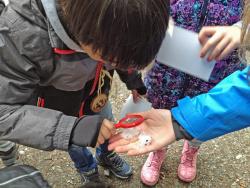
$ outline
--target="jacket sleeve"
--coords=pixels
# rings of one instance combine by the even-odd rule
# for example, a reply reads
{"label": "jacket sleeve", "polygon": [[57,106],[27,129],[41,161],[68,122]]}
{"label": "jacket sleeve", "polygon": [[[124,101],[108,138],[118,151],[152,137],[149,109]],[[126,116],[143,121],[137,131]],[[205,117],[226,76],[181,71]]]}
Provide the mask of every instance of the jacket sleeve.
{"label": "jacket sleeve", "polygon": [[191,99],[192,98],[187,97],[179,101],[178,102],[178,106],[171,110],[174,117],[183,128],[191,135],[196,139],[202,141],[206,141],[226,134],[232,132],[248,127],[250,124],[250,115],[249,111],[250,101],[250,88],[248,76],[249,72],[248,67],[242,71],[238,71],[234,73],[226,78],[215,87],[207,93],[198,96]]}
{"label": "jacket sleeve", "polygon": [[241,29],[242,29],[242,21],[239,21],[234,24],[232,25],[238,27]]}
{"label": "jacket sleeve", "polygon": [[145,95],[146,93],[146,88],[143,82],[141,73],[140,73],[137,71],[126,71],[116,70],[122,82],[124,82],[129,90],[137,90],[140,95]]}
{"label": "jacket sleeve", "polygon": [[[39,149],[48,150],[58,149],[67,150],[70,142],[71,133],[73,129],[78,121],[78,118],[65,115],[61,112],[56,111],[29,105],[31,100],[34,98],[34,93],[36,93],[36,89],[40,81],[40,77],[38,75],[39,67],[26,56],[21,54],[24,52],[15,46],[20,44],[14,44],[7,34],[8,30],[0,32],[0,138],[3,140],[8,140]],[[96,138],[96,133],[99,129],[95,131],[89,132],[87,126],[81,126],[83,130],[86,130],[87,137],[82,136],[83,144],[94,144],[93,136]],[[93,127],[98,127],[101,125],[97,125]],[[84,122],[82,119],[81,124]]]}

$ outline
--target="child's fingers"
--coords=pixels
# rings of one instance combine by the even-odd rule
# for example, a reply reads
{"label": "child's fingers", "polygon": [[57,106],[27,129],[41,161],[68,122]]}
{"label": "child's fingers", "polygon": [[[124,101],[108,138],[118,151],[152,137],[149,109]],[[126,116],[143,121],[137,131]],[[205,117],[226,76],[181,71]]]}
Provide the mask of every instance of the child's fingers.
{"label": "child's fingers", "polygon": [[104,143],[105,141],[105,139],[100,133],[97,140],[97,146],[98,146]]}
{"label": "child's fingers", "polygon": [[122,146],[130,143],[128,142],[130,141],[123,139],[118,139],[120,140],[116,140],[116,141],[109,144],[108,149],[111,150],[115,150],[117,147]]}
{"label": "child's fingers", "polygon": [[107,140],[111,137],[112,133],[111,131],[113,130],[109,130],[106,126],[102,126],[101,131],[101,133],[105,140]]}
{"label": "child's fingers", "polygon": [[127,152],[127,155],[131,156],[142,155],[148,153],[152,151],[155,151],[157,149],[155,145],[149,145],[144,147],[132,149]]}
{"label": "child's fingers", "polygon": [[202,49],[200,53],[201,58],[202,57],[205,57],[208,52],[209,52],[209,50],[215,46],[216,46],[216,44],[225,36],[221,33],[215,33],[205,44]]}
{"label": "child's fingers", "polygon": [[215,59],[219,56],[220,56],[221,52],[225,49],[230,42],[230,38],[226,38],[228,37],[224,38],[220,41],[218,45],[216,45],[216,46],[212,51],[208,58],[208,61],[211,61]]}
{"label": "child's fingers", "polygon": [[110,143],[108,147],[109,150],[113,150],[117,148],[118,147],[120,147],[128,145],[137,141],[138,141],[138,137],[133,137],[135,138],[127,139],[122,138],[120,139]]}
{"label": "child's fingers", "polygon": [[223,51],[217,59],[218,60],[220,60],[224,58],[230,54],[230,53],[238,46],[233,43],[230,43]]}
{"label": "child's fingers", "polygon": [[102,124],[106,127],[104,128],[107,128],[110,132],[114,132],[115,128],[114,127],[114,123],[106,119],[104,119]]}
{"label": "child's fingers", "polygon": [[115,152],[120,153],[127,153],[131,150],[137,150],[138,148],[137,144],[135,143],[129,143],[131,144],[121,145],[114,148]]}
{"label": "child's fingers", "polygon": [[200,43],[203,45],[207,42],[208,38],[213,35],[216,31],[217,30],[213,27],[203,27],[201,31],[199,33],[199,37],[198,35]]}
{"label": "child's fingers", "polygon": [[118,140],[122,139],[122,137],[120,133],[115,135],[114,135],[109,139],[109,143],[112,143]]}
{"label": "child's fingers", "polygon": [[139,96],[140,98],[139,92],[138,94],[137,90],[132,90],[133,102],[136,103],[139,101]]}

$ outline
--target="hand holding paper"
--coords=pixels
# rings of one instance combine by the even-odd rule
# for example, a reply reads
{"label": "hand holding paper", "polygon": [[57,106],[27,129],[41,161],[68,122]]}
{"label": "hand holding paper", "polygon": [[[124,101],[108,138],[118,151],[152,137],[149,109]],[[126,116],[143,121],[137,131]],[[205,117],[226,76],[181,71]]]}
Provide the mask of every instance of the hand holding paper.
{"label": "hand holding paper", "polygon": [[181,28],[176,26],[168,28],[169,29],[163,42],[160,50],[156,58],[158,62],[174,68],[181,71],[207,81],[209,80],[211,74],[215,64],[215,62],[209,62],[204,58],[200,58],[200,52],[202,48],[198,38],[198,34]]}
{"label": "hand holding paper", "polygon": [[241,34],[241,30],[239,27],[235,26],[214,26],[210,27],[203,27],[199,34],[199,39],[203,47],[200,55],[203,59],[205,56],[209,57],[207,59],[208,61],[215,60],[220,60],[224,58],[228,55],[240,45]]}

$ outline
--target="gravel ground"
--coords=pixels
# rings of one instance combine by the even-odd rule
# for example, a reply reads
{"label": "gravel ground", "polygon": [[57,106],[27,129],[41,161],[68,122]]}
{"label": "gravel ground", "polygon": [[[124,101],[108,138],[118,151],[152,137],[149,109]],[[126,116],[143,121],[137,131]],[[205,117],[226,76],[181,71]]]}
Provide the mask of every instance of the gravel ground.
{"label": "gravel ground", "polygon": [[[227,187],[242,187],[240,188],[250,187],[250,130],[248,129],[228,135],[222,138],[211,141],[203,144],[200,150],[200,154],[198,160],[198,172],[197,177],[191,184],[185,184],[178,180],[177,173],[178,164],[183,143],[179,142],[170,146],[161,173],[161,178],[156,187],[158,188],[175,187],[218,187],[222,188]],[[58,151],[50,152],[41,151],[22,146],[19,151],[21,161],[26,164],[32,165],[40,170],[53,188],[74,188],[80,186],[80,180],[67,153]],[[112,176],[110,177],[104,177],[104,170],[100,167],[100,173],[103,179],[112,184],[116,188],[136,188],[145,187],[140,181],[140,170],[147,156],[144,156],[131,158],[124,156],[134,168],[134,174],[130,180],[122,181]],[[114,81],[113,87],[111,95],[111,100],[115,117],[118,117],[119,111],[129,93],[121,82],[116,78]]]}

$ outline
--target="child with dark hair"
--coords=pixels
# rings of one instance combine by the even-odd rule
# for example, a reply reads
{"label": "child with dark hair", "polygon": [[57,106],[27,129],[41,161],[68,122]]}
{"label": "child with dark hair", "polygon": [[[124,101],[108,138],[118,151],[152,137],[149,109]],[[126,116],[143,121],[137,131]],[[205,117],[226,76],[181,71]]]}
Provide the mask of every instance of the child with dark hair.
{"label": "child with dark hair", "polygon": [[[232,52],[240,43],[240,29],[237,25],[231,26],[240,20],[243,4],[242,0],[234,0],[230,1],[224,0],[220,0],[216,1],[212,0],[197,0],[193,1],[183,0],[171,0],[171,15],[176,25],[195,32],[199,32],[200,38],[206,38],[206,41],[201,41],[202,45],[206,44],[201,52],[201,57],[206,56],[203,54],[208,54],[208,61],[216,59],[216,64],[209,81],[207,82],[184,73],[175,69],[159,63],[155,63],[153,67],[148,73],[145,79],[145,83],[147,87],[148,91],[147,95],[150,102],[152,102],[154,108],[163,109],[170,109],[176,106],[178,100],[186,96],[193,97],[202,93],[208,92],[212,88],[225,77],[237,70],[242,70],[245,66],[239,60],[236,51]],[[178,170],[178,177],[185,182],[190,182],[194,180],[196,176],[196,164],[198,152],[201,142],[197,141],[185,141],[184,144],[180,164]],[[141,174],[141,178],[144,183],[148,185],[152,185],[156,184],[159,178],[160,170],[161,166],[166,154],[166,148],[155,152],[151,152],[146,162],[143,167]],[[212,43],[214,49],[209,54],[207,45]],[[202,26],[210,26],[205,28],[201,31]],[[209,43],[207,41],[209,37]]]}
{"label": "child with dark hair", "polygon": [[[108,101],[108,96],[112,81],[113,70],[116,69],[121,79],[136,96],[145,94],[146,90],[140,75],[135,69],[141,69],[148,65],[156,56],[167,29],[169,18],[169,2],[164,0],[33,0],[10,0],[9,5],[3,10],[0,19],[0,131],[2,135],[1,139],[9,140],[37,148],[50,150],[56,148],[69,149],[69,153],[76,167],[82,178],[84,185],[93,182],[100,182],[96,161],[88,149],[77,145],[95,146],[101,125],[105,123],[105,118],[111,120],[113,119],[110,105]],[[96,156],[98,163],[111,170],[114,175],[123,179],[127,178],[133,173],[130,165],[115,153],[107,150],[107,141],[97,149]],[[98,140],[99,144],[105,140]],[[102,139],[108,136],[104,135]],[[35,106],[36,102],[39,107]],[[71,129],[73,132],[70,136]]]}

